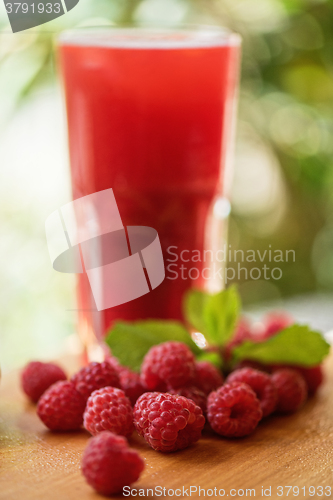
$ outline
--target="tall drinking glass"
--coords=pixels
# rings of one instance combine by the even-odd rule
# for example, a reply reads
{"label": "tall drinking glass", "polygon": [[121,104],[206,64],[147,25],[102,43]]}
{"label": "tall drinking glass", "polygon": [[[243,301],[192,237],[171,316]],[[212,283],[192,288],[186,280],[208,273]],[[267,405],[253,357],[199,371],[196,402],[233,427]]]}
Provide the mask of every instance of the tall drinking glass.
{"label": "tall drinking glass", "polygon": [[165,261],[165,279],[156,289],[134,300],[102,311],[97,310],[86,273],[79,274],[77,287],[80,331],[82,336],[89,337],[93,332],[100,338],[116,319],[132,320],[146,318],[182,319],[182,295],[191,287],[212,288],[221,275],[209,269],[221,242],[219,238],[223,221],[228,213],[228,188],[230,173],[230,160],[233,147],[234,117],[240,50],[240,36],[218,27],[198,27],[177,30],[137,29],[88,29],[63,33],[60,39],[60,62],[64,82],[67,110],[73,200],[112,187],[124,226],[150,226],[158,232]]}

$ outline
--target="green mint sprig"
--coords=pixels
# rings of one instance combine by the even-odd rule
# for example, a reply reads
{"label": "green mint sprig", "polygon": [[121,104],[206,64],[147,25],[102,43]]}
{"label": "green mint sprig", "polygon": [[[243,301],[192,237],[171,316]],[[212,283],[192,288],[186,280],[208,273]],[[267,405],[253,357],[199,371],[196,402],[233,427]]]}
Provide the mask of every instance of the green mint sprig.
{"label": "green mint sprig", "polygon": [[306,367],[310,367],[320,364],[328,354],[330,346],[319,332],[312,330],[307,326],[295,324],[278,333],[264,342],[258,342],[246,341],[233,350],[234,361],[240,361],[245,359],[252,360],[265,364],[277,364],[298,365]]}
{"label": "green mint sprig", "polygon": [[[261,343],[247,340],[232,349],[231,358],[225,359],[226,347],[234,338],[240,316],[241,302],[236,287],[232,286],[225,290],[216,294],[209,294],[196,290],[191,290],[186,294],[184,302],[184,315],[188,328],[178,321],[156,320],[147,320],[132,322],[118,321],[109,332],[105,341],[122,364],[138,372],[145,355],[153,345],[172,340],[183,342],[188,345],[198,360],[205,359],[217,365],[230,369],[242,360],[250,360],[265,364],[282,364],[309,367],[320,364],[329,352],[330,346],[319,332],[312,330],[307,326],[295,324]],[[208,345],[203,349],[199,348],[191,338],[190,331],[202,332]]]}
{"label": "green mint sprig", "polygon": [[184,306],[184,314],[185,318],[190,325],[205,336],[206,341],[209,345],[222,347],[228,342],[235,332],[240,313],[241,304],[239,295],[235,286],[232,286],[216,294],[209,294],[202,291],[192,290],[185,295]]}

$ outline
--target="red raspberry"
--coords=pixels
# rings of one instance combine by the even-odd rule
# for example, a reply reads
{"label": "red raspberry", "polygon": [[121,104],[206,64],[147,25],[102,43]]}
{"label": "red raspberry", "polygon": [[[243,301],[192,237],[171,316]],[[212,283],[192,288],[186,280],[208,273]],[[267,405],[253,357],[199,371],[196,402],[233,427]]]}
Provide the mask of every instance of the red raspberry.
{"label": "red raspberry", "polygon": [[148,390],[141,380],[140,375],[123,366],[119,374],[120,384],[121,389],[125,392],[126,395],[130,400],[133,406],[140,395]]}
{"label": "red raspberry", "polygon": [[124,437],[116,435],[107,431],[105,431],[90,439],[82,457],[82,472],[89,484],[99,493],[105,495],[111,495],[121,493],[124,486],[128,486],[138,480],[144,468],[144,462],[138,453],[129,447],[127,441]]}
{"label": "red raspberry", "polygon": [[198,441],[205,423],[205,418],[200,407],[196,406],[194,402],[182,396],[155,392],[143,394],[137,401],[134,407],[134,424],[139,434],[144,437],[150,446],[157,451],[165,452],[169,452],[185,448]]}
{"label": "red raspberry", "polygon": [[129,400],[121,389],[110,387],[104,387],[93,392],[88,399],[84,415],[84,426],[93,436],[105,430],[107,430],[122,435],[127,436],[131,435],[134,429],[133,422],[133,411]]}
{"label": "red raspberry", "polygon": [[194,356],[186,344],[180,342],[170,341],[152,347],[146,355],[143,361],[141,369],[141,378],[146,387],[151,390],[159,388],[166,385],[176,388],[184,386],[192,382],[195,375],[195,361]]}
{"label": "red raspberry", "polygon": [[114,367],[119,376],[120,384],[120,388],[124,391],[126,395],[130,400],[133,406],[134,405],[139,396],[146,392],[147,392],[147,387],[143,383],[139,374],[134,372],[127,367],[121,365],[116,357],[108,355],[104,358],[108,362]]}
{"label": "red raspberry", "polygon": [[276,370],[271,377],[278,393],[278,398],[277,411],[283,413],[292,413],[297,411],[302,406],[306,399],[307,395],[307,387],[304,378],[295,370],[289,369]]}
{"label": "red raspberry", "polygon": [[223,377],[221,373],[215,366],[210,363],[206,361],[196,362],[196,374],[194,384],[207,395],[212,391],[223,385]]}
{"label": "red raspberry", "polygon": [[79,372],[72,376],[71,380],[74,384],[76,388],[85,398],[87,400],[91,393],[96,390],[108,386],[120,388],[119,376],[116,371],[109,362],[104,361],[103,363],[93,362],[80,370]]}
{"label": "red raspberry", "polygon": [[261,416],[265,417],[272,413],[276,407],[278,399],[277,390],[272,382],[271,378],[268,374],[252,368],[241,368],[243,369],[236,370],[229,375],[227,379],[227,383],[238,382],[243,382],[250,386],[255,393],[260,403],[260,405],[263,415]]}
{"label": "red raspberry", "polygon": [[110,351],[105,353],[104,361],[108,362],[115,370],[118,374],[120,373],[123,367],[120,363],[118,359],[114,356],[110,354]]}
{"label": "red raspberry", "polygon": [[292,368],[296,370],[302,375],[307,385],[309,395],[314,395],[319,387],[322,383],[324,379],[323,368],[322,370],[322,365],[318,365],[310,368],[296,366]]}
{"label": "red raspberry", "polygon": [[281,312],[272,312],[265,316],[262,323],[257,328],[256,336],[259,341],[264,341],[275,335],[284,329],[290,326],[294,323],[293,319],[289,314]]}
{"label": "red raspberry", "polygon": [[253,432],[262,417],[262,411],[260,407],[260,403],[257,398],[253,390],[246,384],[238,382],[235,382],[226,384],[208,396],[207,405],[207,414],[208,420],[213,430],[220,435],[227,437],[243,437]]}
{"label": "red raspberry", "polygon": [[313,396],[317,391],[324,379],[323,369],[322,365],[318,365],[313,367],[304,367],[296,365],[281,365],[275,364],[270,366],[272,371],[274,372],[278,370],[287,368],[290,369],[295,370],[301,374],[304,379],[306,383],[309,396]]}
{"label": "red raspberry", "polygon": [[229,342],[225,347],[224,352],[224,357],[228,360],[231,358],[232,352],[235,347],[241,344],[247,340],[253,340],[252,331],[251,325],[247,319],[241,318],[235,329],[233,336]]}
{"label": "red raspberry", "polygon": [[65,372],[57,365],[53,363],[46,363],[35,361],[29,363],[23,370],[21,376],[21,382],[22,388],[26,395],[35,403],[37,403],[42,394],[52,385],[56,382],[67,379]]}
{"label": "red raspberry", "polygon": [[74,385],[68,381],[59,381],[53,385],[43,394],[39,400],[37,408],[37,414],[46,426],[53,431],[61,431],[76,430],[81,427],[83,420],[83,415],[85,407],[85,398],[76,390]]}
{"label": "red raspberry", "polygon": [[207,413],[206,412],[207,395],[200,389],[196,386],[187,386],[182,388],[176,389],[172,389],[168,390],[168,393],[173,394],[177,394],[182,396],[188,399],[191,399],[198,406],[202,409],[203,414]]}

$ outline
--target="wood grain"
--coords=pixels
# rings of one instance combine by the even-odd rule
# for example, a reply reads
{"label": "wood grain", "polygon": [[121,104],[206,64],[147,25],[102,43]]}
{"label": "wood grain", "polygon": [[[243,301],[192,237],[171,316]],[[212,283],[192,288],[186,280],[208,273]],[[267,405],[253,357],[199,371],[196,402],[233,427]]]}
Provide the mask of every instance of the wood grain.
{"label": "wood grain", "polygon": [[[262,488],[272,487],[271,498],[287,498],[286,493],[282,497],[277,495],[277,486],[306,486],[306,493],[301,490],[298,498],[319,498],[319,494],[312,497],[307,491],[308,486],[333,486],[333,357],[326,362],[326,382],[316,397],[308,402],[300,412],[291,416],[269,418],[260,424],[255,433],[248,438],[237,440],[222,439],[206,431],[203,438],[193,447],[181,452],[165,455],[152,451],[141,438],[135,436],[129,441],[145,458],[146,468],[140,480],[133,487],[142,489],[152,497],[148,489],[158,486],[175,489],[193,487],[225,489],[225,496],[241,498],[242,492],[230,492],[231,489],[243,489],[246,497],[246,489],[255,489],[256,497],[262,498]],[[34,500],[38,499],[57,500],[91,500],[100,498],[86,483],[80,472],[80,459],[89,437],[86,432],[55,434],[47,431],[36,415],[34,407],[28,403],[20,392],[18,374],[3,375],[0,393],[0,499],[11,500]],[[192,493],[191,498],[199,498],[198,493]],[[324,489],[324,499],[329,491]]]}

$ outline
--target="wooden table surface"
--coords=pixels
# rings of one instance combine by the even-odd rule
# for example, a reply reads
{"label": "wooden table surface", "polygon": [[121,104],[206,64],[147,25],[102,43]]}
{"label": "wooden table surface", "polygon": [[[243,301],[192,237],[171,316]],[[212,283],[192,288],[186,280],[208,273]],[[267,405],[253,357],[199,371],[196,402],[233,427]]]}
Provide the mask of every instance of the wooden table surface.
{"label": "wooden table surface", "polygon": [[[135,435],[130,441],[145,459],[146,467],[139,481],[132,487],[144,489],[146,495],[152,495],[148,488],[162,487],[181,490],[176,492],[180,498],[190,494],[189,486],[205,488],[206,496],[216,492],[206,490],[210,488],[224,489],[226,497],[241,498],[250,497],[249,489],[255,489],[255,496],[263,499],[262,486],[266,491],[271,486],[271,499],[287,498],[287,487],[283,491],[277,486],[299,486],[299,498],[327,498],[331,496],[329,487],[333,487],[333,356],[326,363],[327,380],[317,396],[308,402],[300,412],[294,415],[281,417],[272,417],[261,423],[254,434],[244,439],[228,440],[220,438],[206,431],[203,438],[194,446],[184,451],[166,455],[154,451]],[[80,471],[80,459],[89,437],[86,432],[55,434],[48,431],[39,420],[32,405],[28,404],[19,389],[18,374],[3,376],[0,389],[0,499],[11,500],[91,500],[100,498],[86,483]],[[193,488],[191,498],[200,498]],[[165,497],[172,498],[172,492],[165,491]],[[296,498],[291,490],[289,497]]]}

